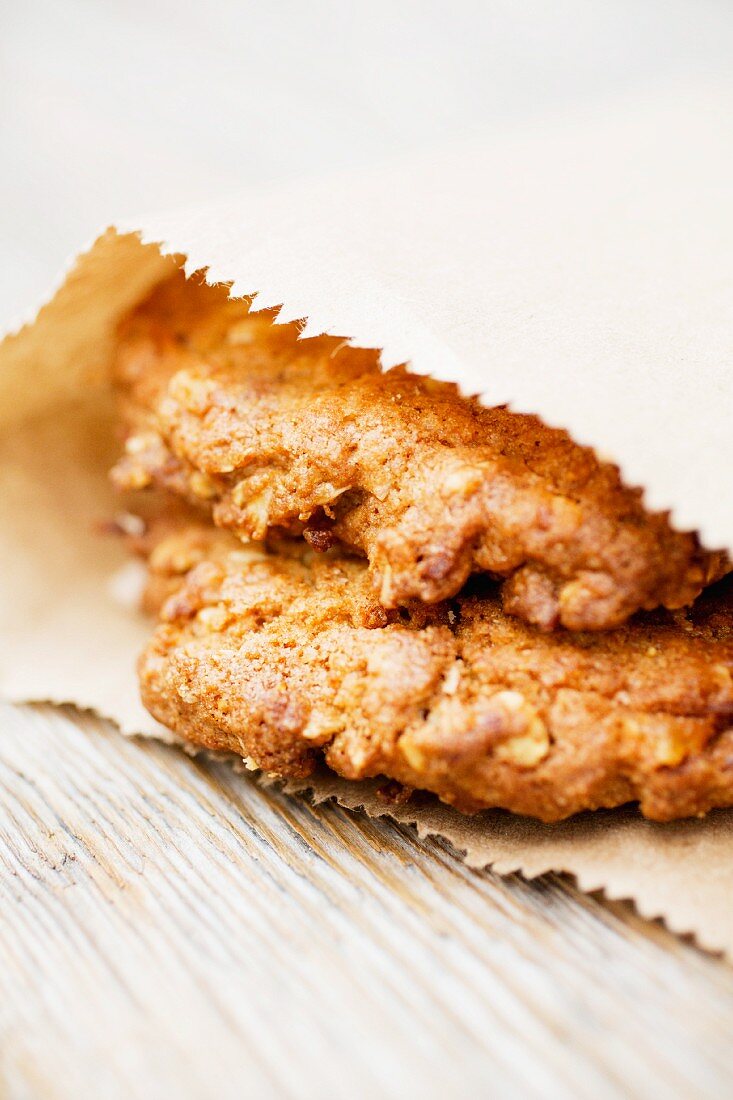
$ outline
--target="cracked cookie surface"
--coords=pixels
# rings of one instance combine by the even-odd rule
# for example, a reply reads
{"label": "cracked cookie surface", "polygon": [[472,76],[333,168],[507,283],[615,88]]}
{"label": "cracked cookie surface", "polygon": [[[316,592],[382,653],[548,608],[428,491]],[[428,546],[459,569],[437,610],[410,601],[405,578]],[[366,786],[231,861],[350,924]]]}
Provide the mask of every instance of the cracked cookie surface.
{"label": "cracked cookie surface", "polygon": [[664,515],[646,512],[639,492],[622,485],[616,468],[534,417],[483,406],[449,385],[413,375],[403,368],[381,372],[376,352],[351,348],[329,336],[299,341],[297,325],[273,325],[273,311],[250,315],[246,301],[228,301],[226,288],[201,286],[179,275],[160,287],[121,327],[115,377],[127,433],[126,450],[112,474],[119,488],[163,487],[193,501],[244,540],[262,540],[278,529],[301,535],[320,551],[339,544],[367,557],[373,590],[383,606],[391,609],[418,599],[431,604],[455,595],[474,572],[503,577],[503,609],[544,629],[603,630],[622,624],[636,610],[687,605],[727,567],[721,555],[704,553],[694,535],[673,531]]}
{"label": "cracked cookie surface", "polygon": [[316,554],[300,542],[282,542],[274,552],[235,539],[201,522],[166,530],[149,552],[148,609],[159,606],[159,624],[139,663],[142,700],[157,719],[196,745],[235,752],[275,775],[305,778],[322,758],[336,773],[351,779],[383,775],[408,787],[429,791],[466,812],[497,806],[552,822],[582,810],[616,806],[637,799],[645,816],[663,821],[733,804],[733,586],[725,580],[686,611],[646,613],[613,633],[547,634],[504,613],[493,584],[475,581],[478,590],[441,603],[386,610],[378,603],[364,562],[335,553]]}

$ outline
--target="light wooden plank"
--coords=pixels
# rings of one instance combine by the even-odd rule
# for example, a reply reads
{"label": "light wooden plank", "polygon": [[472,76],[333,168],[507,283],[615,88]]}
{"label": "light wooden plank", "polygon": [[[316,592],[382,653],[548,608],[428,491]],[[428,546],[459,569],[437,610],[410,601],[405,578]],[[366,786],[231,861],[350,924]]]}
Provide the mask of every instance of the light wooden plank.
{"label": "light wooden plank", "polygon": [[2,707],[0,711],[0,1078],[3,1095],[14,1097],[164,1097],[375,1096],[669,1097],[726,1096],[733,1085],[729,1051],[733,1018],[733,969],[635,916],[631,907],[582,896],[567,880],[551,875],[532,883],[469,870],[440,843],[418,842],[411,831],[264,789],[221,762],[196,761],[165,745],[126,741],[97,719],[68,710]]}

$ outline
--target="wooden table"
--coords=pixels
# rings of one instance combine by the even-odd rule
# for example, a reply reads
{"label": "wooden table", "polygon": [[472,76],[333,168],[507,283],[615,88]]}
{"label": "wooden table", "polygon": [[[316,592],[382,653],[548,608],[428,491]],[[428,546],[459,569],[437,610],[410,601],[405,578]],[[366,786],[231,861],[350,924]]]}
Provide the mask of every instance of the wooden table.
{"label": "wooden table", "polygon": [[581,895],[569,880],[551,875],[532,882],[469,870],[439,842],[419,842],[411,831],[263,788],[220,762],[201,762],[165,745],[126,741],[102,722],[70,710],[0,707],[0,965],[2,973],[0,1095],[13,1098],[108,1098],[359,1097],[729,1097],[733,1089],[733,968],[635,916],[632,907]]}

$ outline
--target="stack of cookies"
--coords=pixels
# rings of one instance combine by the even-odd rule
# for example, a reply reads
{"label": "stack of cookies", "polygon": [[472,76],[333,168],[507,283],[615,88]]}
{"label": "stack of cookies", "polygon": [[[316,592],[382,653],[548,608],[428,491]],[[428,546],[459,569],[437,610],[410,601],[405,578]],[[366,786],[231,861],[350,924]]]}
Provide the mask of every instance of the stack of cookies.
{"label": "stack of cookies", "polygon": [[116,346],[115,381],[125,448],[110,476],[140,521],[125,525],[131,548],[149,563],[144,608],[159,621],[139,664],[142,699],[155,718],[197,746],[233,751],[272,775],[303,778],[322,765],[350,779],[385,775],[404,791],[427,790],[466,813],[495,806],[551,821],[585,810],[637,801],[646,816],[663,821],[733,804],[733,593],[727,557],[705,550],[694,533],[675,531],[666,515],[645,510],[641,490],[625,486],[616,467],[534,417],[487,407],[448,384],[413,375],[404,367],[382,372],[377,353],[328,336],[300,340],[297,324],[276,325],[274,311],[250,312],[250,303],[181,273],[164,282],[121,325]]}

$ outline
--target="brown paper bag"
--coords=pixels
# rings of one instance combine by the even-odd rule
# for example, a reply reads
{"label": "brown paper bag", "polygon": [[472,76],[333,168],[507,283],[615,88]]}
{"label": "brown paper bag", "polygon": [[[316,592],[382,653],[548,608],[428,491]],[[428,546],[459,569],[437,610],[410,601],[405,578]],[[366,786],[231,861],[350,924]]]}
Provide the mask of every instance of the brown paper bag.
{"label": "brown paper bag", "polygon": [[[487,148],[456,148],[382,170],[291,187],[276,194],[250,194],[210,208],[135,220],[105,233],[76,263],[55,296],[32,323],[0,344],[0,692],[9,699],[76,703],[113,719],[125,733],[171,736],[145,713],[137,697],[133,661],[150,628],[134,607],[135,565],[94,534],[94,524],[118,510],[105,478],[116,444],[106,383],[112,332],[117,319],[177,263],[232,284],[232,294],[257,295],[255,306],[282,305],[281,319],[307,318],[306,333],[328,332],[380,350],[385,367],[408,359],[415,370],[458,382],[487,401],[538,414],[619,463],[628,482],[645,486],[649,506],[669,509],[680,528],[697,529],[710,549],[733,547],[733,514],[730,503],[733,319],[733,221],[730,210],[733,176],[729,89],[721,87],[609,111],[540,132],[511,135]],[[676,932],[693,932],[705,947],[733,952],[733,812],[662,826],[643,821],[634,810],[590,814],[550,827],[499,812],[466,818],[427,799],[389,810],[391,816],[452,841],[472,865],[536,875],[553,868],[575,874],[582,888],[633,899],[644,916],[662,916]],[[311,784],[315,795],[384,814],[372,783],[356,784],[321,776]]]}

